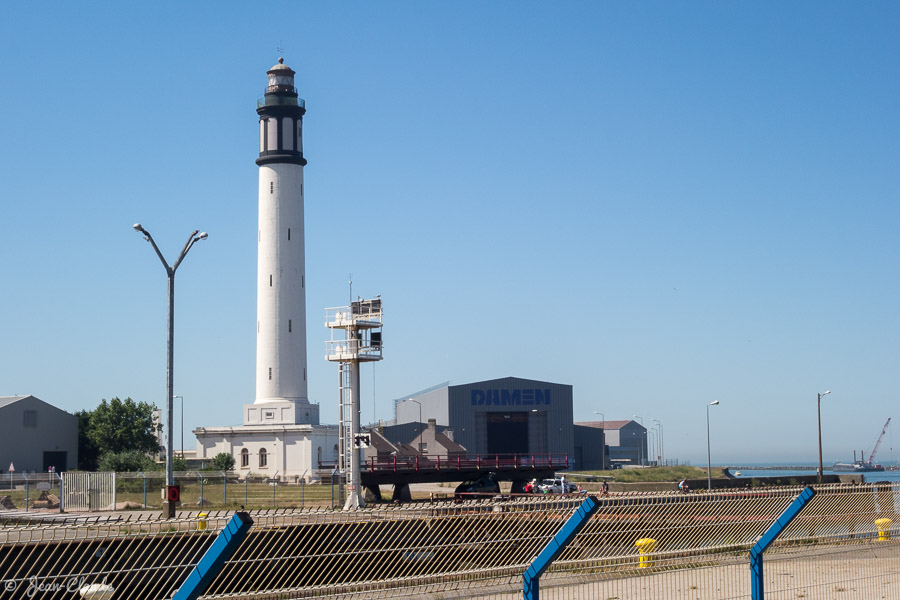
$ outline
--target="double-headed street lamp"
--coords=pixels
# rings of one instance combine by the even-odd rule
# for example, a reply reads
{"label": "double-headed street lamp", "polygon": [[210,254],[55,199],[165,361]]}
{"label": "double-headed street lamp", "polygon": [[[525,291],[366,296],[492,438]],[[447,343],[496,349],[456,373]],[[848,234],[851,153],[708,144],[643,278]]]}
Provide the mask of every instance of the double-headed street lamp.
{"label": "double-headed street lamp", "polygon": [[711,490],[711,463],[710,440],[710,430],[709,411],[709,407],[719,405],[719,401],[717,400],[707,404],[706,408],[707,426],[707,439],[708,461],[708,490]]}
{"label": "double-headed street lamp", "polygon": [[822,485],[823,477],[822,441],[821,426],[821,398],[826,395],[831,394],[830,390],[825,391],[827,392],[817,394],[817,407],[818,429],[818,457],[819,461],[818,470],[818,483]]}
{"label": "double-headed street lamp", "polygon": [[149,232],[143,228],[139,222],[132,227],[144,236],[144,239],[150,243],[166,270],[168,282],[168,313],[167,336],[167,382],[166,409],[167,413],[166,422],[166,483],[167,491],[166,516],[171,519],[175,515],[175,503],[168,501],[168,488],[174,487],[173,464],[173,374],[174,320],[174,280],[176,271],[193,245],[197,241],[207,239],[208,235],[206,232],[193,231],[174,264],[170,267]]}

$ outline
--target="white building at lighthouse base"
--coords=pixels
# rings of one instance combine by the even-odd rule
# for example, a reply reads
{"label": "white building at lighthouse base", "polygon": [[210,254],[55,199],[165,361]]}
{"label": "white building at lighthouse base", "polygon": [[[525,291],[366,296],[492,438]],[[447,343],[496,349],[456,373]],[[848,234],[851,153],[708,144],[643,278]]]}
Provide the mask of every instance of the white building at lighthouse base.
{"label": "white building at lighthouse base", "polygon": [[[332,471],[338,459],[338,445],[339,433],[337,425],[290,424],[263,423],[256,425],[213,427],[199,427],[193,431],[197,440],[197,458],[211,460],[220,453],[227,453],[235,458],[235,469],[243,479],[251,475],[292,483],[302,480],[309,482],[322,479]],[[246,405],[257,408],[261,405]]]}

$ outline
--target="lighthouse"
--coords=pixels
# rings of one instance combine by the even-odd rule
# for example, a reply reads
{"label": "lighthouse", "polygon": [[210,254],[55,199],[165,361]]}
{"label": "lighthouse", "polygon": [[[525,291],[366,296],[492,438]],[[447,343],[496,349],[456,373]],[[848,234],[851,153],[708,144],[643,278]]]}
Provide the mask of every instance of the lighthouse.
{"label": "lighthouse", "polygon": [[318,405],[309,403],[307,392],[306,303],[303,170],[307,162],[303,155],[302,130],[305,102],[299,97],[294,82],[295,72],[280,59],[269,71],[265,95],[256,102],[259,121],[259,148],[258,231],[256,398],[253,404],[245,405],[244,425],[302,424],[318,424]]}
{"label": "lighthouse", "polygon": [[[323,468],[330,474],[339,459],[339,428],[335,425],[320,425],[319,405],[309,401],[307,389],[306,299],[303,171],[307,162],[303,154],[302,131],[305,103],[298,95],[294,82],[295,72],[281,60],[267,71],[265,94],[258,99],[256,109],[259,124],[258,187],[258,225],[256,234],[258,249],[256,341],[257,347],[255,401],[243,405],[243,425],[202,427],[195,429],[198,459],[211,459],[223,452],[234,457],[236,470],[244,479],[252,473],[283,481],[311,480],[322,477]],[[252,224],[248,224],[248,235],[252,235]]]}

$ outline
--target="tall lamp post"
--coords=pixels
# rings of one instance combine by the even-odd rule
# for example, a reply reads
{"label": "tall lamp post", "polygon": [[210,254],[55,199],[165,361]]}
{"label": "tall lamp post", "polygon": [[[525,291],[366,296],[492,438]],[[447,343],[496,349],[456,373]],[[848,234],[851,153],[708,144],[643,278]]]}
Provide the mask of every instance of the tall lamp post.
{"label": "tall lamp post", "polygon": [[818,468],[818,483],[822,485],[823,477],[822,441],[821,426],[821,398],[831,393],[829,389],[826,392],[817,394],[817,407],[818,429],[818,457],[819,461]]}
{"label": "tall lamp post", "polygon": [[420,402],[414,399],[410,398],[410,401],[416,403],[419,407],[419,420],[417,426],[417,434],[420,438],[417,445],[417,449],[421,454],[422,446],[421,436],[422,430],[421,431],[422,412],[422,406]]}
{"label": "tall lamp post", "polygon": [[646,430],[643,425],[643,421],[642,417],[637,415],[633,415],[633,419],[637,419],[640,423],[642,428],[642,432],[641,439],[639,442],[640,448],[639,447],[640,459],[640,465],[643,466],[644,464],[644,457],[645,453],[644,449],[646,442]]}
{"label": "tall lamp post", "polygon": [[658,428],[658,458],[661,464],[665,465],[664,454],[664,443],[663,426],[659,420],[653,419],[653,422],[657,424]]}
{"label": "tall lamp post", "polygon": [[184,397],[180,395],[173,396],[173,400],[177,398],[181,400],[180,406],[181,420],[181,441],[180,448],[181,446],[180,454],[183,461],[184,457],[184,407],[183,403]]}
{"label": "tall lamp post", "polygon": [[168,283],[167,357],[166,434],[166,489],[165,517],[174,519],[175,513],[175,502],[170,501],[169,489],[174,487],[173,464],[173,391],[174,303],[174,284],[176,271],[193,245],[197,241],[207,239],[208,234],[195,229],[190,235],[174,264],[170,267],[149,232],[143,228],[139,222],[132,227],[144,236],[144,239],[150,243],[166,270]]}
{"label": "tall lamp post", "polygon": [[711,462],[710,439],[710,430],[709,411],[709,407],[719,405],[719,401],[717,400],[707,404],[706,408],[707,426],[707,439],[708,461],[708,490],[711,490]]}
{"label": "tall lamp post", "polygon": [[600,411],[593,411],[593,414],[601,415],[601,421],[603,425],[601,429],[602,433],[601,454],[601,470],[606,470],[605,451],[605,414]]}

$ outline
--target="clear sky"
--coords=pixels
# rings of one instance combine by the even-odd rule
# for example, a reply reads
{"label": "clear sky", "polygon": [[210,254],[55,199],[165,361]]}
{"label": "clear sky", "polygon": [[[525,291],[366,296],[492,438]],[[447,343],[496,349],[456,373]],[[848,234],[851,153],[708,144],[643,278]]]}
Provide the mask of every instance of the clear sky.
{"label": "clear sky", "polygon": [[[385,361],[362,372],[364,421],[393,417],[393,399],[447,380],[457,384],[512,375],[574,385],[575,420],[632,418],[662,422],[667,456],[702,464],[706,458],[706,403],[711,402],[713,462],[816,461],[816,392],[833,390],[821,403],[825,461],[851,458],[853,449],[869,449],[900,398],[900,236],[900,8],[891,2],[647,2],[298,2],[6,3],[0,19],[0,265],[0,395],[33,394],[72,413],[114,396],[165,402],[166,280],[156,255],[130,226],[141,221],[172,261],[194,228],[209,231],[209,239],[195,246],[177,273],[175,388],[185,399],[185,427],[239,425],[242,405],[254,400],[258,124],[255,106],[281,47],[307,105],[304,132],[310,399],[322,405],[322,422],[337,422],[337,365],[324,361],[324,308],[348,303],[350,273],[354,296],[384,296]],[[897,460],[890,433],[878,458]]]}

